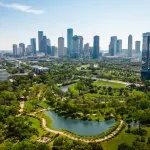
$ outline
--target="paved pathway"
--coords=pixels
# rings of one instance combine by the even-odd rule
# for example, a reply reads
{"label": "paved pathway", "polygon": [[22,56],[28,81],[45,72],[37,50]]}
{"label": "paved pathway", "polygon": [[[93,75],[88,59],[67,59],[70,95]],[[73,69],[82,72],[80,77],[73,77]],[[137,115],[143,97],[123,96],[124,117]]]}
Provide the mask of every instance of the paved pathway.
{"label": "paved pathway", "polygon": [[[62,131],[59,131],[51,129],[47,127],[47,123],[45,119],[46,118],[42,118],[42,127],[47,131],[51,133],[62,135],[67,137],[73,140],[77,141],[81,141],[87,143],[103,142],[112,138],[116,135],[118,134],[121,129],[123,125],[123,120],[121,120],[119,125],[116,130],[111,133],[108,135],[102,138],[96,139],[88,139],[80,138],[80,137],[78,138],[66,133]],[[34,116],[38,113],[49,110],[50,109],[43,109],[29,114],[30,116]]]}
{"label": "paved pathway", "polygon": [[123,124],[123,120],[121,120],[119,125],[115,131],[114,131],[110,134],[102,138],[96,139],[86,139],[74,137],[62,131],[58,131],[51,129],[47,127],[45,118],[42,118],[42,127],[47,131],[55,134],[59,134],[67,137],[73,140],[77,141],[81,141],[86,143],[97,142],[102,142],[112,138],[113,137],[118,134],[121,129]]}
{"label": "paved pathway", "polygon": [[22,113],[24,109],[25,101],[21,101],[20,104],[20,108],[19,112]]}

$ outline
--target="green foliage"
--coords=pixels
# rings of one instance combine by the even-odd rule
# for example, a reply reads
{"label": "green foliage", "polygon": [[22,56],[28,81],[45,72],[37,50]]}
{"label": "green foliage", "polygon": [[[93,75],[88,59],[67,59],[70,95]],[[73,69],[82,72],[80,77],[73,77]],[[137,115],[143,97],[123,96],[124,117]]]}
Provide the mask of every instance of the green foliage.
{"label": "green foliage", "polygon": [[104,87],[118,88],[124,88],[127,86],[124,84],[118,83],[106,81],[105,81],[100,80],[96,81],[92,84],[95,86],[101,87],[99,86],[103,87],[106,86]]}
{"label": "green foliage", "polygon": [[75,150],[86,150],[84,149],[89,150],[103,150],[103,149],[100,143],[91,143],[89,144],[81,142],[75,141],[73,141],[65,137],[60,136],[56,138],[53,144],[52,150],[72,150],[70,149]]}
{"label": "green foliage", "polygon": [[6,142],[3,144],[4,145],[0,147],[1,149],[2,150],[50,150],[49,146],[46,144],[36,142],[32,142],[28,140],[23,140],[23,141],[16,144],[14,144],[10,142]]}

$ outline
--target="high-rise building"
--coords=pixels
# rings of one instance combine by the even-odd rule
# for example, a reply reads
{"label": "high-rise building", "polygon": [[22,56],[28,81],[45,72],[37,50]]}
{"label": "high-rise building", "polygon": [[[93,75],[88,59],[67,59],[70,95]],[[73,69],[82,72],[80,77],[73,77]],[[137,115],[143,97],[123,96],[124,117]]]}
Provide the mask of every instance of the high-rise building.
{"label": "high-rise building", "polygon": [[122,40],[117,40],[117,47],[116,51],[117,55],[119,53],[121,53],[122,49]]}
{"label": "high-rise building", "polygon": [[17,44],[13,44],[13,56],[17,56]]}
{"label": "high-rise building", "polygon": [[50,39],[47,39],[47,54],[50,55],[51,55],[51,43]]}
{"label": "high-rise building", "polygon": [[21,56],[25,56],[25,44],[23,43],[19,43],[19,49],[20,49],[19,53]]}
{"label": "high-rise building", "polygon": [[63,37],[59,37],[58,40],[58,57],[61,58],[64,56],[64,38]]}
{"label": "high-rise building", "polygon": [[99,42],[100,40],[99,36],[94,36],[93,47],[93,59],[95,59],[99,58],[100,50],[100,46]]}
{"label": "high-rise building", "polygon": [[32,52],[35,56],[36,54],[36,40],[37,39],[33,38],[31,40],[31,46]]}
{"label": "high-rise building", "polygon": [[148,33],[144,33],[143,36],[143,41],[142,56],[142,66],[141,75],[142,79],[146,80],[150,80],[150,32],[146,32]]}
{"label": "high-rise building", "polygon": [[136,40],[135,45],[136,54],[139,54],[141,50],[140,46],[141,48],[141,41],[137,41]]}
{"label": "high-rise building", "polygon": [[82,57],[83,55],[83,36],[78,36],[79,40],[79,56]]}
{"label": "high-rise building", "polygon": [[64,51],[63,56],[66,57],[67,57],[67,47],[64,47]]}
{"label": "high-rise building", "polygon": [[84,58],[90,58],[90,47],[89,43],[85,43],[87,44],[84,44]]}
{"label": "high-rise building", "polygon": [[128,38],[128,57],[132,57],[132,53],[133,45],[133,39],[132,35],[129,35]]}
{"label": "high-rise building", "polygon": [[32,45],[27,45],[26,50],[26,54],[28,55],[33,54],[32,47]]}
{"label": "high-rise building", "polygon": [[47,37],[45,36],[43,36],[42,43],[42,52],[46,54],[44,55],[47,55]]}
{"label": "high-rise building", "polygon": [[71,29],[67,29],[67,54],[69,57],[73,47],[73,42],[72,44],[73,40],[72,42],[73,34],[73,29],[69,28]]}
{"label": "high-rise building", "polygon": [[43,31],[38,31],[38,42],[39,48],[39,52],[43,52],[42,41],[43,43]]}
{"label": "high-rise building", "polygon": [[109,47],[109,55],[111,56],[115,56],[117,52],[117,36],[112,36],[111,39]]}
{"label": "high-rise building", "polygon": [[51,49],[51,56],[56,56],[57,54],[57,47],[56,46],[52,46]]}
{"label": "high-rise building", "polygon": [[72,46],[73,44],[72,49],[70,55],[72,58],[78,58],[79,56],[79,37],[76,35],[72,37]]}

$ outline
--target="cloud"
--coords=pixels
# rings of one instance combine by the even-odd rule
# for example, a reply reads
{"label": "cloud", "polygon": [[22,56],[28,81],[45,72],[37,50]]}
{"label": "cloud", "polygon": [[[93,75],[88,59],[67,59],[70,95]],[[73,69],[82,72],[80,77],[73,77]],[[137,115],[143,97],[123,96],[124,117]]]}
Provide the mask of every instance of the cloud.
{"label": "cloud", "polygon": [[14,9],[22,12],[36,14],[34,15],[39,15],[44,13],[44,10],[40,9],[34,9],[30,6],[20,4],[16,3],[7,4],[2,2],[0,2],[0,7]]}

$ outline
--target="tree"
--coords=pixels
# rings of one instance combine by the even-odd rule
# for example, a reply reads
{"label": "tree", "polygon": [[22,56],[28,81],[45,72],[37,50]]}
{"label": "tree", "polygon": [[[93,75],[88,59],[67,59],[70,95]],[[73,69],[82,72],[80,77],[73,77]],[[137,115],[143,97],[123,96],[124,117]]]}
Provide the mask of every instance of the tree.
{"label": "tree", "polygon": [[134,149],[130,146],[125,143],[123,143],[118,146],[118,150],[136,150]]}
{"label": "tree", "polygon": [[92,150],[103,150],[103,149],[100,143],[90,143],[90,145],[92,148]]}

